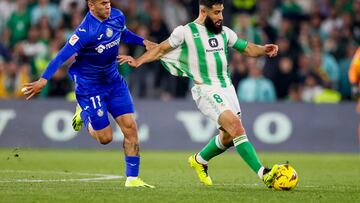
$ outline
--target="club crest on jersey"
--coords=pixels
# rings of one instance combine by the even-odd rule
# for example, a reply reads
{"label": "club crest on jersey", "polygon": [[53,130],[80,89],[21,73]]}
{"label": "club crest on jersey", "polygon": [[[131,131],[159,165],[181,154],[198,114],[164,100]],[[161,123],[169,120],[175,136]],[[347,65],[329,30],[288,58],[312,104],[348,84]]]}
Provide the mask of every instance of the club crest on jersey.
{"label": "club crest on jersey", "polygon": [[217,39],[215,38],[210,38],[212,39],[208,39],[210,40],[208,41],[210,46],[213,48],[218,47],[219,44]]}
{"label": "club crest on jersey", "polygon": [[100,118],[101,117],[105,114],[104,113],[100,108],[97,112],[97,114]]}
{"label": "club crest on jersey", "polygon": [[73,34],[70,39],[69,42],[70,45],[74,46],[79,39],[79,37],[75,34]]}
{"label": "club crest on jersey", "polygon": [[109,38],[113,36],[113,30],[111,28],[107,28],[106,31],[106,36]]}

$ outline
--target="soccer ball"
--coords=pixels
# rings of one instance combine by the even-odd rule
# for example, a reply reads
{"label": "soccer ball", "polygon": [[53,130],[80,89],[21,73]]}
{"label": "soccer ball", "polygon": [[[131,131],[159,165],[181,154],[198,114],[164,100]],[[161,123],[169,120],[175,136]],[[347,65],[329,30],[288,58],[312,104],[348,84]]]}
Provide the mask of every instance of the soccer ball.
{"label": "soccer ball", "polygon": [[282,164],[284,165],[279,165],[278,171],[276,172],[273,183],[273,188],[276,190],[286,190],[284,191],[293,190],[296,186],[297,184],[299,179],[295,170],[295,169],[288,164]]}

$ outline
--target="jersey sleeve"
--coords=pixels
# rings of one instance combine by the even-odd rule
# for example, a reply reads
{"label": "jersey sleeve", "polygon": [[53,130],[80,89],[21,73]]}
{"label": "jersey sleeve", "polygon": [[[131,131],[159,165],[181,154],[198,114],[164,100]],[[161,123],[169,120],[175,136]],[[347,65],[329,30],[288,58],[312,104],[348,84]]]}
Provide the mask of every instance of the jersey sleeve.
{"label": "jersey sleeve", "polygon": [[119,12],[118,22],[120,27],[120,31],[122,32],[121,41],[127,44],[134,44],[142,46],[144,46],[144,42],[143,44],[144,38],[141,37],[127,29],[126,22],[126,18],[122,12],[118,10],[115,10]]}
{"label": "jersey sleeve", "polygon": [[233,48],[242,53],[246,48],[248,44],[248,42],[247,41],[240,38],[237,35],[234,31],[224,26],[224,29],[228,37],[228,46]]}
{"label": "jersey sleeve", "polygon": [[42,76],[42,78],[49,80],[59,68],[65,62],[72,56],[85,46],[90,37],[87,33],[89,31],[84,28],[80,27],[79,27],[74,34],[73,34],[65,45],[56,56],[50,63],[44,72]]}
{"label": "jersey sleeve", "polygon": [[184,26],[177,26],[179,27],[175,28],[168,40],[170,44],[170,45],[172,48],[176,48],[180,46],[184,41],[185,36],[184,35],[185,29],[184,31]]}
{"label": "jersey sleeve", "polygon": [[79,27],[70,38],[67,43],[72,48],[77,51],[85,47],[90,38],[90,34],[88,29],[81,27]]}

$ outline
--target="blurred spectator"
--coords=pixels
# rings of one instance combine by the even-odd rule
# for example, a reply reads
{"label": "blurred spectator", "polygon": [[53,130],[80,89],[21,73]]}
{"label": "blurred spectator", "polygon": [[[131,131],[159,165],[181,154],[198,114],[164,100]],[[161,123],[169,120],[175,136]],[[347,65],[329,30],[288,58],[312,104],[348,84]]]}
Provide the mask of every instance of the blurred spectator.
{"label": "blurred spectator", "polygon": [[75,31],[76,29],[81,23],[84,17],[84,15],[80,12],[79,12],[72,14],[72,16],[70,17],[70,21],[71,23],[69,27],[65,30],[65,32],[63,40],[64,40],[68,41],[72,35]]}
{"label": "blurred spectator", "polygon": [[[156,62],[151,64],[152,65],[154,70],[155,70],[155,87],[159,93],[162,100],[167,100],[171,99],[174,95],[174,93],[176,86],[176,78],[171,76],[166,70],[160,63],[161,62]],[[154,6],[152,10],[150,12],[151,19],[150,32],[150,39],[155,42],[159,43],[165,40],[169,37],[170,33],[165,23],[162,14],[161,16],[161,11],[160,7],[156,6]]]}
{"label": "blurred spectator", "polygon": [[272,102],[276,101],[275,90],[271,81],[266,78],[262,75],[262,65],[258,64],[261,62],[257,62],[255,58],[251,58],[247,59],[247,65],[249,69],[249,76],[242,81],[240,83],[238,89],[238,96],[240,101],[243,102]]}
{"label": "blurred spectator", "polygon": [[[237,32],[238,36],[252,42],[261,44],[268,43],[275,43],[279,45],[279,55],[274,58],[266,58],[265,66],[263,70],[264,76],[273,82],[278,99],[288,99],[292,101],[299,101],[299,95],[303,95],[302,89],[309,93],[309,75],[314,75],[317,83],[314,87],[319,87],[323,89],[319,95],[312,97],[311,102],[328,101],[336,101],[338,97],[336,90],[340,91],[343,99],[350,99],[347,75],[354,48],[360,44],[360,0],[271,0],[265,1],[245,0],[224,1],[225,10],[224,15],[224,25],[229,26]],[[12,61],[16,64],[25,64],[31,71],[29,77],[36,79],[63,44],[67,41],[82,20],[87,9],[86,0],[0,0],[0,61]],[[128,28],[133,31],[139,33],[149,34],[152,41],[160,42],[167,39],[174,27],[192,20],[198,15],[198,1],[186,0],[113,0],[112,4],[123,11],[126,15]],[[185,79],[172,77],[160,63],[152,63],[150,68],[135,70],[120,67],[120,72],[126,76],[130,87],[134,93],[134,97],[149,98],[160,98],[166,100],[176,97],[185,98],[188,92],[189,81]],[[237,90],[240,82],[248,78],[249,70],[247,58],[239,53],[230,51],[229,62],[233,84]],[[145,49],[122,44],[122,50],[127,50],[130,55],[137,56]],[[55,81],[57,87],[72,87],[66,85],[67,79],[60,73],[59,80]],[[55,89],[45,96],[58,95],[65,95]],[[22,68],[15,68],[18,73]]]}
{"label": "blurred spectator", "polygon": [[[198,2],[193,0],[181,0],[181,1],[184,5],[187,10],[188,16],[189,16],[188,18],[190,19],[194,19],[198,16],[199,8]],[[225,1],[224,4],[229,3]]]}
{"label": "blurred spectator", "polygon": [[64,97],[68,95],[72,90],[71,80],[68,76],[67,71],[67,69],[63,66],[56,71],[54,75],[49,81],[48,83],[44,89],[41,93],[41,96],[52,97]]}
{"label": "blurred spectator", "polygon": [[353,4],[353,18],[354,20],[352,30],[354,38],[357,42],[359,45],[360,43],[360,0],[355,0]]}
{"label": "blurred spectator", "polygon": [[255,12],[256,8],[256,0],[232,0],[232,12],[235,13],[245,13],[243,12],[250,14]]}
{"label": "blurred spectator", "polygon": [[283,1],[282,2],[280,8],[281,11],[284,16],[293,17],[294,17],[301,14],[302,13],[302,9],[295,0],[285,0]]}
{"label": "blurred spectator", "polygon": [[321,80],[316,74],[312,73],[311,73],[306,76],[304,86],[301,97],[303,102],[312,103],[315,101],[315,97],[321,94],[324,90],[324,89],[321,85]]}
{"label": "blurred spectator", "polygon": [[17,8],[16,9],[11,15],[11,16],[7,23],[7,28],[9,32],[10,36],[10,44],[9,42],[10,47],[12,47],[17,43],[21,41],[26,39],[28,31],[30,27],[30,13],[27,8],[27,4],[26,0],[17,0],[16,3]]}
{"label": "blurred spectator", "polygon": [[274,81],[273,82],[276,90],[277,98],[280,99],[284,99],[287,97],[289,88],[291,84],[298,81],[298,78],[296,74],[296,70],[294,66],[295,66],[293,60],[289,57],[285,56],[280,58],[279,63],[278,69],[278,73]]}
{"label": "blurred spectator", "polygon": [[[83,18],[83,12],[86,7],[87,9],[86,1],[72,0],[61,0],[60,7],[61,10],[63,14],[63,21],[66,22],[71,22],[71,27],[73,27],[73,32],[75,29],[73,26],[74,16],[81,16],[80,22],[77,23],[77,27],[80,24]],[[67,27],[70,25],[66,24],[63,26]]]}
{"label": "blurred spectator", "polygon": [[1,41],[0,42],[0,61],[9,60],[10,60],[10,51],[3,45]]}
{"label": "blurred spectator", "polygon": [[[151,69],[151,65],[149,64],[144,64],[142,69],[134,69],[124,64],[125,66],[121,67],[121,72],[123,76],[128,75],[129,75],[129,79],[128,81],[129,87],[132,93],[132,95],[142,98],[149,96],[148,94],[149,89],[153,88],[154,74],[154,73]],[[144,25],[140,25],[137,31],[137,34],[145,39],[149,39],[149,29]],[[135,50],[134,51],[134,56],[138,57],[139,56],[146,51],[144,47],[136,46]],[[122,45],[120,48],[120,54],[124,54],[128,53],[127,47]]]}
{"label": "blurred spectator", "polygon": [[231,63],[230,66],[232,70],[231,73],[232,73],[231,76],[232,81],[235,88],[237,91],[240,81],[241,81],[246,78],[247,78],[248,74],[248,69],[245,63],[245,56],[237,52],[234,52],[233,54],[233,58],[230,63]]}
{"label": "blurred spectator", "polygon": [[[311,48],[313,52],[312,55],[314,58],[313,62],[315,62],[315,68],[321,67],[325,72],[328,78],[330,79],[331,83],[330,85],[335,89],[338,87],[339,75],[339,67],[337,62],[335,58],[330,54],[324,51],[322,47],[322,42],[319,36],[317,35],[313,35],[310,40]],[[319,65],[318,62],[322,62]],[[325,77],[321,78],[324,79],[324,78]]]}
{"label": "blurred spectator", "polygon": [[266,17],[260,17],[257,23],[257,26],[261,29],[260,32],[261,37],[260,37],[264,43],[275,43],[277,35],[276,31],[269,23]]}
{"label": "blurred spectator", "polygon": [[268,78],[274,83],[278,82],[275,80],[279,80],[280,68],[279,70],[280,64],[280,59],[285,56],[289,57],[293,60],[297,58],[298,53],[296,52],[300,51],[294,47],[290,47],[293,46],[287,38],[283,37],[279,37],[276,42],[277,45],[279,45],[279,52],[277,57],[273,58],[266,58],[265,68],[264,69],[264,76]]}
{"label": "blurred spectator", "polygon": [[38,4],[33,8],[31,15],[32,16],[31,23],[34,25],[38,24],[41,18],[41,17],[46,16],[49,18],[49,21],[52,28],[56,28],[59,24],[61,20],[62,14],[59,8],[56,4],[49,3],[49,0],[38,0]]}
{"label": "blurred spectator", "polygon": [[60,3],[60,8],[62,12],[63,13],[67,15],[71,15],[75,13],[75,11],[80,12],[81,12],[87,7],[86,2],[85,0],[61,0]]}
{"label": "blurred spectator", "polygon": [[341,96],[339,92],[328,88],[325,88],[320,94],[315,96],[314,101],[317,104],[326,103],[330,103],[335,104],[340,102],[341,100]]}
{"label": "blurred spectator", "polygon": [[178,26],[180,25],[184,25],[189,21],[187,12],[183,5],[180,2],[180,0],[167,0],[163,6],[164,16],[166,16],[165,21],[166,24],[169,30],[173,30],[174,29]]}
{"label": "blurred spectator", "polygon": [[234,26],[233,24],[233,29],[238,35],[241,38],[256,44],[262,44],[262,40],[260,37],[260,31],[255,27],[251,24],[250,20],[250,16],[247,14],[239,14],[235,19]]}
{"label": "blurred spectator", "polygon": [[349,75],[348,75],[351,64],[353,57],[355,54],[357,46],[356,46],[352,44],[348,44],[347,48],[346,49],[346,57],[341,59],[340,58],[339,65],[340,69],[340,73],[339,90],[342,96],[342,98],[349,100],[351,99],[351,87],[349,79]]}
{"label": "blurred spectator", "polygon": [[289,94],[287,100],[287,101],[292,102],[302,102],[301,94],[302,90],[302,86],[301,85],[297,83],[294,83],[290,85],[289,90]]}
{"label": "blurred spectator", "polygon": [[39,30],[37,26],[32,26],[29,31],[28,34],[27,40],[23,41],[18,44],[17,45],[15,49],[17,54],[26,58],[30,61],[36,57],[46,56],[47,52],[47,48],[46,44],[40,41],[39,36]]}
{"label": "blurred spectator", "polygon": [[14,1],[12,0],[0,0],[0,35],[2,35],[5,27],[6,27],[6,22],[8,22],[8,20],[13,12],[15,11],[16,7],[16,5]]}
{"label": "blurred spectator", "polygon": [[0,98],[23,97],[23,95],[21,91],[22,85],[31,81],[29,76],[29,72],[30,68],[27,64],[22,64],[18,65],[15,61],[11,61],[4,63],[4,61],[0,61]]}

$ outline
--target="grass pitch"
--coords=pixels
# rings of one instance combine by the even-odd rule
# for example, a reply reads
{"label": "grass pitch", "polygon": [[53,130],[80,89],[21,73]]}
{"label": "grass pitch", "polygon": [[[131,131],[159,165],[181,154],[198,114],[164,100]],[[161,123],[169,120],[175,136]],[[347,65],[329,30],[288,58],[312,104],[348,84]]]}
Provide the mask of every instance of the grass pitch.
{"label": "grass pitch", "polygon": [[281,163],[289,160],[299,174],[299,186],[293,191],[277,191],[269,190],[243,162],[235,152],[228,152],[212,160],[209,166],[209,171],[215,185],[211,187],[207,187],[200,184],[195,173],[187,164],[187,158],[194,152],[186,151],[146,151],[142,152],[140,177],[150,184],[154,184],[157,189],[128,189],[124,187],[124,166],[123,155],[121,151],[83,150],[44,150],[0,149],[0,202],[131,202],[262,202],[360,202],[360,154],[354,154],[259,153],[264,164]]}

